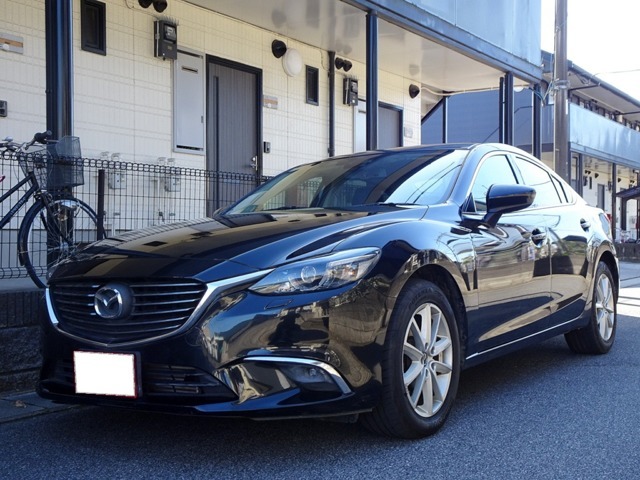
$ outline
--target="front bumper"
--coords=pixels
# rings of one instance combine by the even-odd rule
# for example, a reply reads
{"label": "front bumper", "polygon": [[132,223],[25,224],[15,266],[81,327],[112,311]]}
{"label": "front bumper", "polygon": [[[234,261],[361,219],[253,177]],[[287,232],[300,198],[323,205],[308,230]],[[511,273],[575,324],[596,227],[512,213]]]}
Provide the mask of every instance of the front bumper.
{"label": "front bumper", "polygon": [[49,375],[44,374],[38,386],[38,392],[42,397],[65,403],[90,404],[186,414],[209,414],[221,416],[261,418],[326,416],[359,412],[368,410],[333,367],[318,361],[275,356],[271,357],[250,357],[228,368],[219,370],[216,376],[205,373],[194,368],[152,364],[143,364],[140,370],[139,398],[128,399],[114,396],[76,394],[72,365],[62,365],[62,369]]}
{"label": "front bumper", "polygon": [[[44,324],[43,363],[38,389],[40,395],[58,402],[103,405],[172,412],[258,418],[342,415],[370,410],[377,402],[380,387],[379,366],[385,323],[385,298],[371,282],[362,283],[335,291],[279,298],[257,295],[242,289],[224,292],[215,297],[188,329],[170,337],[117,346],[101,345],[64,333],[62,324],[47,319]],[[86,351],[133,354],[135,358],[137,394],[135,398],[76,393],[73,360],[73,351]]]}

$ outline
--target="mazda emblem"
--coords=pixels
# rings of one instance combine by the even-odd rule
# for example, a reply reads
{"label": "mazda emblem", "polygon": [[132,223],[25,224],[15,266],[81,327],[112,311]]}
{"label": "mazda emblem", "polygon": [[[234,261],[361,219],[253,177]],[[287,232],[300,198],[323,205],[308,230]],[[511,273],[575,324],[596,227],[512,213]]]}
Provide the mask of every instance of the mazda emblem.
{"label": "mazda emblem", "polygon": [[113,320],[123,318],[129,315],[132,308],[132,294],[128,286],[120,284],[109,284],[97,290],[94,300],[94,309],[99,316],[105,319]]}

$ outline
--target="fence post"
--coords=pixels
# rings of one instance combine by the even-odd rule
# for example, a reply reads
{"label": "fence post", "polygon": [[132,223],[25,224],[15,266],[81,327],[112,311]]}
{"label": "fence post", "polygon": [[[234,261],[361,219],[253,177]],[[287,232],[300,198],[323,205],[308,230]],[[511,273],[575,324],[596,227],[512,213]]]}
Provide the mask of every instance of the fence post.
{"label": "fence post", "polygon": [[98,169],[97,202],[97,214],[98,240],[102,240],[105,236],[104,225],[105,203],[105,181],[106,177],[104,169]]}

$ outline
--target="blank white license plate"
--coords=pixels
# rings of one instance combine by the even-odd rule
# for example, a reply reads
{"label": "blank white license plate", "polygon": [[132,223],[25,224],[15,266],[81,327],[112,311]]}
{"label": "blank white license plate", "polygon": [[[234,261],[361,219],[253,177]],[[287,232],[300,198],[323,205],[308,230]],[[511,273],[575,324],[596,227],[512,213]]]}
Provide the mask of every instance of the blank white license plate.
{"label": "blank white license plate", "polygon": [[133,397],[137,397],[135,358],[134,354],[106,353],[96,352],[74,351],[74,369],[76,393],[87,394]]}

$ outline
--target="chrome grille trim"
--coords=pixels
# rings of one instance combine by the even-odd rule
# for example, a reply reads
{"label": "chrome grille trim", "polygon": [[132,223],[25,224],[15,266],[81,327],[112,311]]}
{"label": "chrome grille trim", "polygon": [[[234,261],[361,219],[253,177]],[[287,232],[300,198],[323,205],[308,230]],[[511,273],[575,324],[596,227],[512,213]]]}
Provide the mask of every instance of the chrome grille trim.
{"label": "chrome grille trim", "polygon": [[[199,300],[194,309],[177,309],[185,314],[180,317],[179,325],[165,326],[164,322],[169,323],[176,320],[171,318],[152,320],[153,328],[146,322],[145,335],[134,330],[133,333],[141,335],[140,338],[121,340],[102,339],[98,340],[86,338],[79,332],[71,332],[64,330],[56,313],[56,307],[59,311],[61,303],[56,297],[56,306],[54,306],[52,287],[47,287],[45,294],[47,308],[51,324],[62,334],[87,344],[106,347],[118,347],[135,345],[153,340],[157,340],[180,334],[192,326],[202,314],[204,310],[213,300],[218,293],[234,286],[255,281],[270,273],[273,269],[269,269],[237,277],[230,278],[206,284],[201,284],[204,288],[199,290],[200,294]],[[87,318],[74,320],[78,323],[87,323],[83,328],[87,330],[98,328],[102,325],[125,330],[129,327],[138,327],[140,322],[112,321],[100,319],[101,324],[92,323],[92,318],[99,318],[93,309],[93,303],[84,305],[92,307],[90,312],[86,312]],[[170,282],[164,283],[155,282],[151,283],[128,285],[135,291],[140,285],[172,287],[189,285],[193,286],[195,282]],[[76,287],[89,288],[94,292],[109,280],[105,279],[104,283],[76,284]],[[83,294],[76,291],[73,295],[81,297],[87,295],[92,299],[92,293]],[[135,313],[135,308],[131,316],[144,317],[139,313]],[[150,315],[161,312],[149,312]]]}

